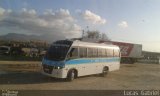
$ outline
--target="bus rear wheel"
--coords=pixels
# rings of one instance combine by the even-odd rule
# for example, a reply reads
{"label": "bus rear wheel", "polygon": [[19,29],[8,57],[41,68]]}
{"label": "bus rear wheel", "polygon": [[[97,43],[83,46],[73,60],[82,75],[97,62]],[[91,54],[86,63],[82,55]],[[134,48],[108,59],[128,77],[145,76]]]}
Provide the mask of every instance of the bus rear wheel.
{"label": "bus rear wheel", "polygon": [[76,75],[74,70],[70,70],[68,74],[67,79],[69,81],[73,81],[74,80]]}
{"label": "bus rear wheel", "polygon": [[102,71],[102,75],[101,73],[102,77],[106,77],[109,71],[109,68],[106,66],[105,66]]}

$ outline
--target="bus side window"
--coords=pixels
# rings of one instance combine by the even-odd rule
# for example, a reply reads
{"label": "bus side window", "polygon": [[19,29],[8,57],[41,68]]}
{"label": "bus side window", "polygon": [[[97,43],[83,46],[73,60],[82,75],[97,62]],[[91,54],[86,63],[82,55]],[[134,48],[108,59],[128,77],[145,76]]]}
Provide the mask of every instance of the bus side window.
{"label": "bus side window", "polygon": [[107,57],[107,49],[105,49],[105,57]]}
{"label": "bus side window", "polygon": [[113,57],[113,49],[108,49],[107,52],[107,56],[109,57]]}
{"label": "bus side window", "polygon": [[93,48],[88,48],[88,57],[93,57]]}
{"label": "bus side window", "polygon": [[93,57],[98,57],[98,50],[99,49],[95,48],[93,50]]}
{"label": "bus side window", "polygon": [[68,58],[77,58],[78,56],[78,48],[72,48],[68,55]]}
{"label": "bus side window", "polygon": [[98,57],[102,57],[102,49],[98,49]]}
{"label": "bus side window", "polygon": [[79,54],[80,58],[87,57],[87,48],[79,48]]}
{"label": "bus side window", "polygon": [[114,48],[114,57],[119,57],[119,50],[115,50]]}
{"label": "bus side window", "polygon": [[105,49],[101,49],[102,51],[102,57],[105,57],[106,56],[105,51]]}

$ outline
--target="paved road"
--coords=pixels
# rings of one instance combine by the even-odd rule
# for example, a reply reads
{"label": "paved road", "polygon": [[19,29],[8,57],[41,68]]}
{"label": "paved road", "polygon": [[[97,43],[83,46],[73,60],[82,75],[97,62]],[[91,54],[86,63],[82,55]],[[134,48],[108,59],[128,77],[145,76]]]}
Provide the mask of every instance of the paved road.
{"label": "paved road", "polygon": [[150,89],[148,90],[156,89],[160,89],[160,65],[156,64],[131,64],[133,65],[127,64],[121,64],[121,66],[120,70],[112,72],[109,73],[107,77],[101,77],[97,75],[96,75],[81,77],[77,79],[72,82],[66,82],[66,81],[62,79],[58,79],[47,77],[43,75],[42,75],[37,71],[21,71],[9,72],[4,74],[0,74],[0,89],[12,89],[16,90],[20,89],[31,90],[118,90],[123,89],[121,90],[132,89]]}

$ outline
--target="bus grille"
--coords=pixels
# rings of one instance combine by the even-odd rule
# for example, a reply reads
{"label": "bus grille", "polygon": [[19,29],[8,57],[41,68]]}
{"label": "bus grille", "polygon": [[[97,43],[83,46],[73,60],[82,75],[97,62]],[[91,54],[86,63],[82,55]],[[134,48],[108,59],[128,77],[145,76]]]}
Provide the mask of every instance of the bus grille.
{"label": "bus grille", "polygon": [[43,68],[44,72],[51,74],[53,69],[53,66],[45,65],[43,65]]}

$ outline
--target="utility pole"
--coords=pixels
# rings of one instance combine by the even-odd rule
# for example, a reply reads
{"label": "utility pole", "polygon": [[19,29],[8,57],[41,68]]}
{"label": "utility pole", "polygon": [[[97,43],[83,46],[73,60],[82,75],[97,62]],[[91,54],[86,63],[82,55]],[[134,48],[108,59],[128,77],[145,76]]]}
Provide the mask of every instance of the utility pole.
{"label": "utility pole", "polygon": [[89,32],[89,26],[86,26],[87,32]]}
{"label": "utility pole", "polygon": [[86,37],[85,36],[85,32],[86,33],[88,34],[89,30],[89,26],[86,26],[86,28],[82,30],[82,38]]}
{"label": "utility pole", "polygon": [[84,33],[85,33],[83,29],[82,31],[82,39],[84,37]]}

